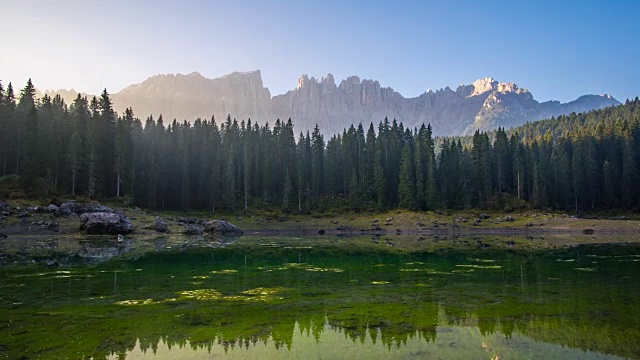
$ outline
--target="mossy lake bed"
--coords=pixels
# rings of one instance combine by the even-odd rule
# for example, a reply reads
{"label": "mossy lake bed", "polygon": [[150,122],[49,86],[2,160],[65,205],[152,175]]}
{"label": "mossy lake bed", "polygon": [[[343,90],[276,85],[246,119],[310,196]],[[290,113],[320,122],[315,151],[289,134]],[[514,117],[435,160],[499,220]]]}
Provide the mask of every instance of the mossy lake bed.
{"label": "mossy lake bed", "polygon": [[481,241],[492,245],[478,248],[478,236],[438,240],[436,244],[456,241],[473,245],[440,247],[420,246],[434,239],[414,240],[415,236],[245,236],[238,238],[186,237],[179,234],[118,240],[109,237],[9,238],[1,241],[6,261],[0,271],[0,358],[80,359],[151,358],[382,358],[567,359],[640,358],[640,286],[640,246],[633,244],[592,244],[544,249],[524,246],[534,240],[522,236],[486,237]]}
{"label": "mossy lake bed", "polygon": [[[284,218],[267,214],[226,216],[246,233],[239,238],[182,235],[185,223],[173,214],[127,210],[137,230],[119,241],[115,235],[88,236],[77,231],[77,218],[34,214],[29,221],[58,221],[59,231],[40,230],[5,219],[5,228],[16,230],[0,241],[0,358],[15,359],[263,358],[338,359],[343,358],[544,359],[640,359],[640,246],[636,219],[578,219],[559,214],[437,213],[394,212],[382,214],[290,215]],[[168,221],[168,232],[160,234],[149,227],[158,216]]]}

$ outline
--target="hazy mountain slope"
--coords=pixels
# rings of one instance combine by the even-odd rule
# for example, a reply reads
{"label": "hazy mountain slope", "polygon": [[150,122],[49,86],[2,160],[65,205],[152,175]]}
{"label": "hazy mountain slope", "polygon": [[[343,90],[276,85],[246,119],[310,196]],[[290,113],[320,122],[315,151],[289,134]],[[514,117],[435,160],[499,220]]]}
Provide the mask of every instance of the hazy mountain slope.
{"label": "hazy mountain slope", "polygon": [[131,106],[139,117],[162,114],[166,122],[174,119],[191,121],[199,117],[210,118],[213,114],[218,121],[222,121],[228,114],[238,119],[249,119],[273,123],[276,118],[285,119],[292,118],[296,127],[296,132],[311,130],[317,123],[325,134],[340,132],[353,123],[376,124],[386,117],[400,121],[410,128],[425,123],[432,123],[435,135],[459,135],[473,133],[476,129],[491,130],[499,126],[510,127],[532,121],[575,112],[581,112],[621,104],[608,95],[586,95],[566,104],[555,101],[538,103],[530,92],[512,83],[502,83],[490,78],[480,79],[469,85],[461,85],[454,91],[448,87],[434,92],[430,90],[415,98],[406,98],[389,87],[382,87],[377,81],[364,80],[352,75],[337,85],[331,73],[319,80],[305,75],[300,77],[297,87],[285,94],[273,96],[263,84],[260,71],[232,73],[217,79],[208,79],[197,73],[186,75],[156,75],[138,84],[132,85],[112,95],[115,108],[119,113]]}
{"label": "hazy mountain slope", "polygon": [[271,96],[268,89],[263,87],[260,71],[244,73],[234,73],[215,79],[208,79],[197,73],[192,73],[188,75],[158,75],[150,78],[139,84],[132,85],[113,95],[114,105],[118,112],[131,105],[138,116],[147,116],[148,114],[163,115],[165,121],[174,119],[191,121],[197,118],[209,118],[214,114],[218,120],[223,120],[228,113],[239,119],[255,118],[260,114],[271,114],[270,105]]}

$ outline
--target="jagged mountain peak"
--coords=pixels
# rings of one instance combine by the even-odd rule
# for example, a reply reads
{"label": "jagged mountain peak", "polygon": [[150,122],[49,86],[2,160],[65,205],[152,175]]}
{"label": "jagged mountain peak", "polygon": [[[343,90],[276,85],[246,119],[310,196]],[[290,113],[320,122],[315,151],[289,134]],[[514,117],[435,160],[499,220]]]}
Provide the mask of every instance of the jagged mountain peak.
{"label": "jagged mountain peak", "polygon": [[300,89],[306,87],[304,86],[308,86],[310,82],[312,82],[317,83],[317,82],[314,77],[312,77],[310,78],[307,74],[303,74],[299,77],[298,82],[296,89]]}
{"label": "jagged mountain peak", "polygon": [[505,94],[507,93],[528,94],[528,90],[521,88],[516,84],[512,82],[500,82],[491,77],[485,77],[479,79],[468,85],[462,84],[455,90],[461,97],[470,97],[482,95],[492,92],[497,92]]}
{"label": "jagged mountain peak", "polygon": [[472,96],[482,94],[489,91],[495,91],[500,82],[491,77],[485,77],[475,81],[472,85],[474,89]]}
{"label": "jagged mountain peak", "polygon": [[259,78],[261,82],[262,81],[261,72],[260,70],[250,70],[252,71],[234,72],[230,73],[221,77],[222,78]]}
{"label": "jagged mountain peak", "polygon": [[537,102],[531,93],[512,82],[500,82],[491,77],[481,78],[468,85],[459,85],[455,91],[448,86],[434,92],[430,90],[415,98],[406,98],[389,87],[382,87],[379,82],[354,75],[341,80],[338,87],[332,73],[316,78],[305,74],[300,77],[296,87],[284,94],[272,97],[268,88],[264,87],[260,70],[244,72],[234,72],[218,78],[210,79],[197,72],[186,74],[166,74],[154,76],[112,95],[116,111],[121,112],[128,107],[132,107],[138,116],[143,118],[153,114],[156,119],[161,113],[165,119],[192,120],[199,118],[225,119],[229,114],[238,119],[250,119],[260,122],[272,122],[276,118],[293,120],[297,131],[312,130],[317,123],[325,134],[339,133],[351,124],[377,122],[385,118],[396,119],[411,128],[424,123],[432,123],[435,135],[459,135],[473,132],[477,129],[490,130],[498,126],[508,127],[572,112],[580,112],[621,104],[609,95],[586,95],[566,104],[557,101]]}

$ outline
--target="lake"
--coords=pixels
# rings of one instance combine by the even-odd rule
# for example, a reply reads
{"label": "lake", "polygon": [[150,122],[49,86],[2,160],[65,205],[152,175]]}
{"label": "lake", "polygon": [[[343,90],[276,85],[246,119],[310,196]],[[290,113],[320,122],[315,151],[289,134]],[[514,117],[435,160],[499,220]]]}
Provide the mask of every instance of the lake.
{"label": "lake", "polygon": [[[17,243],[0,268],[0,359],[187,359],[236,358],[285,359],[640,359],[640,247],[633,245],[592,245],[545,251],[450,248],[435,252],[401,249],[372,238],[355,239],[334,237],[245,237],[235,240],[219,240],[160,237],[152,240],[119,242],[111,240],[61,239],[34,240]],[[35,263],[23,263],[30,257]]]}

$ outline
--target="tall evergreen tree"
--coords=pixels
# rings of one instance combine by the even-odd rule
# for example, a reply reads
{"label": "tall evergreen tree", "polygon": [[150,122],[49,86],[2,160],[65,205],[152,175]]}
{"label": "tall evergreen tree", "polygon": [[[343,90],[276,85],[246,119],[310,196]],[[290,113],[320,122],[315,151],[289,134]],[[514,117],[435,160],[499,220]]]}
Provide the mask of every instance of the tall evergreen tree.
{"label": "tall evergreen tree", "polygon": [[416,197],[415,178],[411,150],[411,144],[407,143],[403,148],[402,152],[400,169],[398,193],[399,205],[400,208],[409,209],[414,209],[416,206]]}

